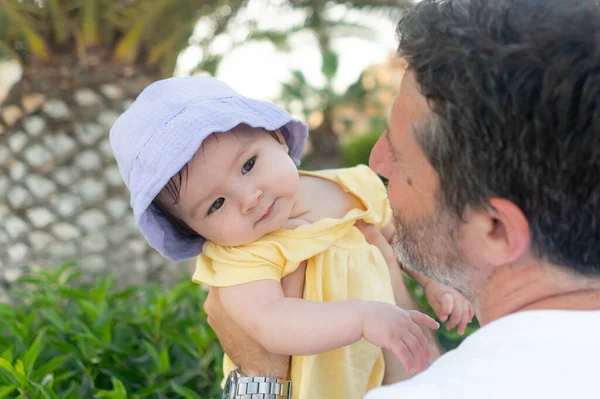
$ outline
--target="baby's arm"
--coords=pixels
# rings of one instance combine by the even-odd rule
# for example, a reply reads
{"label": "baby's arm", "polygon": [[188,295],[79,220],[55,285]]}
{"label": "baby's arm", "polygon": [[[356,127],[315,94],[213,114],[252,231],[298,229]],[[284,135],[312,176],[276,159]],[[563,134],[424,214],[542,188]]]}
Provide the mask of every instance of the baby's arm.
{"label": "baby's arm", "polygon": [[426,339],[418,325],[437,329],[438,325],[434,320],[419,312],[407,311],[390,304],[353,300],[333,302],[316,302],[295,298],[285,298],[280,283],[272,280],[263,280],[255,282],[220,289],[221,300],[226,311],[249,335],[271,353],[294,355],[305,355],[321,353],[351,344],[363,338],[375,345],[390,349],[400,358],[407,369],[412,369],[413,362],[417,368],[423,367],[424,361],[430,356]]}

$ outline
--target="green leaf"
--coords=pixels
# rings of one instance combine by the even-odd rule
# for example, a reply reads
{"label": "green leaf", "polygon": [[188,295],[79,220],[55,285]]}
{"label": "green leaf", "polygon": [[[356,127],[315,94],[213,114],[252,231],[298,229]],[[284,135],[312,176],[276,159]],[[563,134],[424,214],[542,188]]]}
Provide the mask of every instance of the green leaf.
{"label": "green leaf", "polygon": [[26,377],[25,377],[23,373],[19,373],[11,364],[4,359],[0,359],[0,369],[4,371],[11,378],[22,386],[28,386],[28,381]]}
{"label": "green leaf", "polygon": [[110,391],[104,390],[99,390],[93,397],[99,398],[122,399],[127,399],[127,392],[122,382],[118,379],[114,377],[111,377],[111,381],[114,388]]}
{"label": "green leaf", "polygon": [[100,329],[100,337],[103,342],[107,343],[111,343],[112,341],[112,326],[110,322],[111,321],[108,321],[103,324]]}
{"label": "green leaf", "polygon": [[58,368],[66,361],[71,357],[71,354],[67,354],[58,356],[50,360],[44,364],[39,366],[35,372],[33,379],[39,381],[47,375],[52,374]]}
{"label": "green leaf", "polygon": [[57,383],[62,381],[66,381],[72,378],[77,376],[80,377],[80,371],[78,370],[73,370],[63,373],[57,375],[54,379]]}
{"label": "green leaf", "polygon": [[11,386],[0,387],[0,399],[4,398],[10,394],[18,388],[18,385],[9,385]]}
{"label": "green leaf", "polygon": [[89,297],[89,293],[81,289],[71,288],[62,287],[57,290],[57,294],[58,293],[66,298],[71,299],[88,299]]}
{"label": "green leaf", "polygon": [[13,355],[12,350],[13,348],[11,344],[3,353],[2,352],[1,358],[5,359],[8,362],[12,364],[13,360]]}
{"label": "green leaf", "polygon": [[15,363],[15,369],[19,374],[24,375],[25,375],[25,373],[24,366],[22,361],[18,359]]}
{"label": "green leaf", "polygon": [[152,397],[156,397],[156,395],[154,394],[161,393],[166,393],[167,389],[168,389],[169,385],[168,383],[156,383],[158,384],[153,384],[135,392],[134,397],[137,398],[145,398],[152,395]]}
{"label": "green leaf", "polygon": [[35,363],[45,343],[46,330],[42,329],[38,334],[33,342],[29,347],[25,353],[23,357],[23,361],[25,368],[25,376],[30,377]]}
{"label": "green leaf", "polygon": [[161,357],[158,352],[154,345],[147,341],[144,341],[143,343],[146,349],[152,358],[155,366],[157,370],[161,370]]}
{"label": "green leaf", "polygon": [[108,301],[112,303],[121,300],[129,299],[131,296],[139,292],[139,288],[137,287],[129,287],[109,296]]}
{"label": "green leaf", "polygon": [[332,79],[336,74],[338,70],[338,66],[339,62],[337,53],[332,50],[328,50],[322,53],[322,72],[328,80]]}
{"label": "green leaf", "polygon": [[54,282],[62,286],[68,284],[68,283],[82,275],[81,271],[76,269],[74,261],[66,261],[56,270]]}
{"label": "green leaf", "polygon": [[65,324],[61,319],[56,312],[50,310],[44,309],[43,309],[39,311],[42,316],[47,320],[55,327],[62,332],[66,331],[65,330]]}
{"label": "green leaf", "polygon": [[171,368],[168,349],[164,346],[160,354],[160,371],[164,372],[168,372]]}
{"label": "green leaf", "polygon": [[35,383],[32,383],[36,389],[40,392],[45,399],[59,399],[56,395],[53,391],[53,390],[41,384],[37,383],[33,382]]}
{"label": "green leaf", "polygon": [[183,398],[186,399],[203,399],[198,395],[192,390],[183,386],[177,384],[177,383],[173,382],[172,381],[171,386],[175,392]]}
{"label": "green leaf", "polygon": [[96,321],[98,318],[98,312],[96,308],[96,305],[91,302],[88,300],[80,300],[79,303],[83,311],[86,315],[91,321]]}

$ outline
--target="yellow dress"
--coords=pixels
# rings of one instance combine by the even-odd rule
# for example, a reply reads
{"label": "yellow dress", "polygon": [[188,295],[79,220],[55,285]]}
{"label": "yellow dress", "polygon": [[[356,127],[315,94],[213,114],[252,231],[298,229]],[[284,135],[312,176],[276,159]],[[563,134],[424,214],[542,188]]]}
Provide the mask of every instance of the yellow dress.
{"label": "yellow dress", "polygon": [[[302,261],[307,260],[303,299],[323,302],[356,299],[395,303],[387,264],[378,249],[367,243],[364,237],[354,225],[360,219],[383,228],[390,219],[391,213],[384,186],[376,174],[363,164],[352,168],[300,173],[330,180],[338,184],[346,191],[357,197],[364,204],[364,209],[352,209],[341,219],[327,218],[313,224],[301,226],[293,230],[279,230],[266,235],[258,241],[241,247],[223,247],[207,242],[198,258],[193,281],[219,287],[241,284],[266,279],[280,280],[294,271]],[[361,339],[352,345],[316,355],[292,357],[290,374],[292,381],[292,399],[360,399],[369,390],[380,385],[384,374],[384,363],[381,349]],[[226,356],[224,364],[225,376],[233,367],[232,363]]]}

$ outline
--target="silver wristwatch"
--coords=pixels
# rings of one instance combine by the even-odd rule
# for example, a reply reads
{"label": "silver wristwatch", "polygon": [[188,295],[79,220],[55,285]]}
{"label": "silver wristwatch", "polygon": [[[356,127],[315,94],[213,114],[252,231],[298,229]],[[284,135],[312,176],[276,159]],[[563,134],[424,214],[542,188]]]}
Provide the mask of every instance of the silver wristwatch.
{"label": "silver wristwatch", "polygon": [[223,391],[222,399],[291,399],[291,381],[289,380],[266,377],[246,376],[240,373],[237,367],[228,374]]}

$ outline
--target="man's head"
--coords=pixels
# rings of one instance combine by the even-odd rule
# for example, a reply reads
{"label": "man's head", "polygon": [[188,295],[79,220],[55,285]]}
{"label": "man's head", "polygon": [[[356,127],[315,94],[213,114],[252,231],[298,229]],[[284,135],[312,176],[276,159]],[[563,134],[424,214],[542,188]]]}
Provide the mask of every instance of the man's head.
{"label": "man's head", "polygon": [[399,52],[408,61],[409,67],[392,110],[387,130],[372,152],[371,166],[389,180],[389,193],[398,228],[397,253],[405,265],[454,286],[470,296],[497,268],[528,258],[555,265],[581,275],[600,276],[600,39],[600,7],[595,0],[562,1],[532,0],[424,0],[398,24]]}

